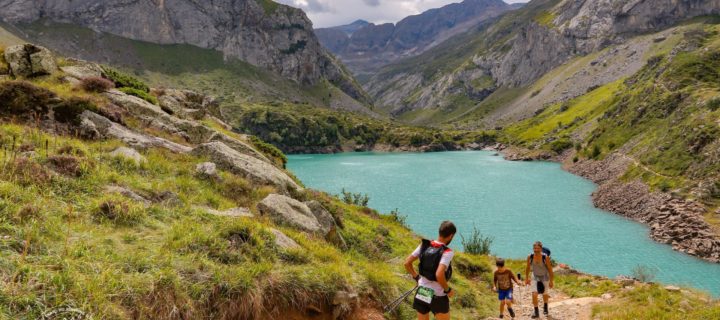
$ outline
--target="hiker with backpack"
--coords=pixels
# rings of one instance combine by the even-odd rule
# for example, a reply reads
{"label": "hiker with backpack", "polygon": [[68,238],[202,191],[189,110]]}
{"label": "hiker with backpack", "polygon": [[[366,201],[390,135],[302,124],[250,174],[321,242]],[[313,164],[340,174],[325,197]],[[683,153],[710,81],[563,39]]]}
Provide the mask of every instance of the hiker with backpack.
{"label": "hiker with backpack", "polygon": [[[429,320],[431,311],[437,320],[445,320],[450,319],[450,308],[449,299],[455,295],[455,291],[447,284],[452,275],[451,262],[455,253],[448,247],[457,231],[455,225],[449,221],[445,221],[440,225],[438,239],[432,241],[425,239],[406,260],[404,264],[406,270],[418,282],[418,287],[412,307],[417,311],[418,320]],[[415,260],[419,260],[419,273],[415,271],[413,264]]]}
{"label": "hiker with backpack", "polygon": [[[542,294],[543,298],[543,312],[546,317],[549,313],[548,307],[549,299],[549,295],[546,291],[554,287],[554,276],[550,258],[551,253],[549,249],[543,247],[542,242],[538,241],[533,244],[533,253],[528,256],[525,273],[526,285],[531,285],[532,293],[532,297],[534,308],[534,312],[532,318],[539,318],[538,294]],[[529,275],[531,268],[532,270],[532,281]]]}

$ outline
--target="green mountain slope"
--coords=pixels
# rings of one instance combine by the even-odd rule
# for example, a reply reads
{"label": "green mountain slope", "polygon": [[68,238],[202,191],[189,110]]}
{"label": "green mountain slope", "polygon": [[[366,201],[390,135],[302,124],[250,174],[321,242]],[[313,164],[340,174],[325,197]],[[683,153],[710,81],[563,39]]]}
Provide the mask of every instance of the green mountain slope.
{"label": "green mountain slope", "polygon": [[[0,319],[77,318],[120,319],[263,319],[283,317],[294,319],[347,319],[370,318],[408,319],[415,316],[408,303],[383,316],[382,307],[414,285],[403,273],[402,259],[416,246],[420,238],[405,227],[402,214],[383,215],[359,204],[348,203],[326,194],[296,186],[299,182],[274,182],[265,176],[292,177],[277,161],[283,154],[247,136],[231,132],[220,122],[202,112],[186,118],[168,113],[159,107],[116,91],[70,83],[71,75],[60,72],[24,81],[0,78],[0,166]],[[654,319],[660,313],[670,319],[717,317],[720,305],[700,292],[661,288],[658,284],[626,283],[569,272],[559,272],[557,282],[558,300],[595,296],[595,315],[602,319]],[[459,294],[453,301],[453,316],[464,319],[482,318],[495,314],[495,294],[489,289],[492,257],[458,252],[453,262],[455,271],[451,284]],[[281,221],[264,206],[270,194],[282,194],[297,207],[310,200],[326,210],[335,230],[326,234],[310,232],[290,218]],[[228,152],[251,163],[250,167],[226,161],[216,153],[188,151],[206,147],[208,138],[211,145],[228,144]],[[199,163],[217,161],[216,173],[198,169]],[[573,310],[560,306],[552,311],[560,318],[572,316]],[[60,66],[93,67],[84,63],[60,61]],[[195,99],[186,97],[180,105],[197,107]],[[510,261],[510,267],[520,271],[522,261]],[[169,88],[158,97],[179,96]],[[596,298],[607,293],[613,298]]]}

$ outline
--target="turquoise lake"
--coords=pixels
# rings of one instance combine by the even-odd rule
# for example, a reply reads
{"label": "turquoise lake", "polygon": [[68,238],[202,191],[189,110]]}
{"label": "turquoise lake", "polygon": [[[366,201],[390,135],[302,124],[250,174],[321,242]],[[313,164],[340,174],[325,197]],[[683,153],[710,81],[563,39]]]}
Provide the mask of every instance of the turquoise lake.
{"label": "turquoise lake", "polygon": [[[490,152],[475,151],[469,152],[419,153],[348,153],[329,155],[290,155],[288,167],[309,187],[338,195],[344,187],[347,191],[366,193],[370,196],[369,206],[385,213],[397,208],[403,214],[408,216],[407,221],[412,229],[423,236],[435,238],[439,224],[444,220],[452,220],[458,227],[460,233],[469,234],[474,224],[483,234],[494,237],[492,251],[494,255],[509,258],[524,258],[530,253],[533,242],[539,240],[552,250],[552,256],[557,260],[585,272],[612,277],[619,275],[630,275],[636,266],[643,265],[656,269],[656,280],[664,283],[696,287],[720,296],[720,264],[712,264],[672,250],[669,246],[656,243],[649,238],[646,226],[593,207],[590,196],[597,185],[562,170],[559,164],[546,162],[514,162],[506,161]],[[457,249],[463,249],[458,236],[452,246]]]}

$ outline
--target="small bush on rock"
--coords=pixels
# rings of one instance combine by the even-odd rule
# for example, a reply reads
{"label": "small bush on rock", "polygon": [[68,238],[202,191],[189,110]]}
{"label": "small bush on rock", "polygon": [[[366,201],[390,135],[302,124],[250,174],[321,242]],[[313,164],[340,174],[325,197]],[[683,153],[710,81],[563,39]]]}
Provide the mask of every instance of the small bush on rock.
{"label": "small bush on rock", "polygon": [[99,77],[90,77],[82,79],[79,85],[82,89],[88,92],[95,92],[97,93],[104,92],[113,88],[115,88],[115,84],[111,81],[107,79]]}
{"label": "small bush on rock", "polygon": [[103,70],[106,76],[110,81],[114,82],[115,86],[119,88],[132,88],[149,94],[149,87],[144,83],[136,78],[113,69],[107,67],[103,67]]}
{"label": "small bush on rock", "polygon": [[140,98],[150,103],[154,104],[158,104],[158,102],[157,98],[144,91],[133,88],[125,87],[123,87],[119,89],[119,90],[124,93],[130,95]]}
{"label": "small bush on rock", "polygon": [[64,101],[54,108],[55,119],[60,122],[65,123],[79,124],[79,116],[86,110],[97,112],[98,110],[97,106],[91,101],[83,98],[73,97]]}

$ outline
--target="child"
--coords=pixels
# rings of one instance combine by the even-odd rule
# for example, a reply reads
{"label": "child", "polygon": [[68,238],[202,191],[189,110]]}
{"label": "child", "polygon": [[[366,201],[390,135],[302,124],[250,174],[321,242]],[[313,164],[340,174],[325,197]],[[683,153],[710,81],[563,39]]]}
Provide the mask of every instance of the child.
{"label": "child", "polygon": [[498,268],[494,273],[493,286],[493,291],[498,291],[498,298],[500,301],[500,314],[499,318],[503,318],[505,305],[507,304],[509,314],[513,318],[515,318],[515,314],[512,308],[512,302],[513,298],[512,294],[513,290],[513,282],[519,285],[521,285],[514,273],[505,267],[505,261],[500,258],[495,261]]}

